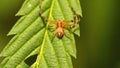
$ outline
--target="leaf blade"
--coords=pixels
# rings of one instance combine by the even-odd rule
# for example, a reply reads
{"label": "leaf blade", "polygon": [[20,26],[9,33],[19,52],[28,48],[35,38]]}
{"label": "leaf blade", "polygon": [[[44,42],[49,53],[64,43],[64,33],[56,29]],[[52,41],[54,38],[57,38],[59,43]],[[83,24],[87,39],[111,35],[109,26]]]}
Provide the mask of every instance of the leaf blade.
{"label": "leaf blade", "polygon": [[[9,57],[5,64],[1,66],[4,68],[6,67],[11,68],[21,67],[21,65],[26,66],[26,63],[23,62],[29,57],[36,54],[39,54],[38,57],[37,61],[30,67],[33,68],[71,68],[73,67],[71,59],[71,55],[72,56],[76,58],[76,51],[75,42],[74,38],[73,33],[69,32],[67,29],[68,33],[72,39],[70,39],[64,35],[62,39],[60,39],[55,36],[54,40],[52,42],[51,39],[51,34],[54,33],[49,31],[51,30],[48,30],[49,24],[48,22],[45,26],[45,22],[40,18],[38,10],[39,8],[39,0],[31,0],[26,0],[22,7],[17,14],[18,15],[23,15],[20,20],[19,20],[8,34],[8,35],[12,35],[15,34],[14,38],[11,41],[3,51],[0,55],[0,56]],[[44,16],[50,20],[69,20],[73,19],[73,13],[69,5],[72,5],[76,4],[73,8],[76,8],[75,11],[77,11],[78,14],[81,14],[81,11],[79,7],[77,8],[75,6],[78,6],[78,0],[75,0],[74,3],[70,3],[74,1],[72,0],[44,0],[41,8]],[[47,3],[50,6],[46,6]],[[77,29],[78,32],[80,30],[78,29]],[[31,6],[31,8],[27,8]],[[80,33],[75,33],[78,34]],[[77,27],[79,28],[79,26]]]}

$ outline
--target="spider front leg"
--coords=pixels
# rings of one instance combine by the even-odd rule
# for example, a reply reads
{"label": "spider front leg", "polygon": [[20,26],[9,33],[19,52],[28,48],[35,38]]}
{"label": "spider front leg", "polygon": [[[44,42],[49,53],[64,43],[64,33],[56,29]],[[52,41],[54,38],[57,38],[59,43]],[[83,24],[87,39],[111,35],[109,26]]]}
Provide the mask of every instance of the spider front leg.
{"label": "spider front leg", "polygon": [[43,21],[46,22],[49,20],[44,16],[42,14],[41,10],[39,10],[39,14]]}
{"label": "spider front leg", "polygon": [[[72,8],[72,10],[74,14],[73,20],[65,21],[63,21],[65,26],[63,27],[70,29],[71,29],[77,26],[78,24],[79,26],[80,19],[80,15],[78,15]],[[72,22],[73,24],[72,25],[68,24],[68,22]]]}
{"label": "spider front leg", "polygon": [[43,15],[42,8],[42,4],[43,0],[40,0],[39,9],[39,14],[43,21],[46,22],[49,20],[44,16]]}
{"label": "spider front leg", "polygon": [[78,25],[80,21],[80,15],[76,13],[76,12],[71,6],[71,9],[74,15],[73,20],[74,25],[70,25],[69,28],[71,29]]}
{"label": "spider front leg", "polygon": [[69,30],[70,30],[78,25],[79,23],[74,20],[70,20],[69,22],[72,22],[73,24],[68,23],[68,21],[67,22],[64,22],[64,28],[68,29]]}
{"label": "spider front leg", "polygon": [[49,22],[50,23],[55,23],[57,21],[53,21],[48,19],[43,15],[42,6],[42,1],[44,0],[40,0],[39,9],[39,14],[42,19],[45,23]]}
{"label": "spider front leg", "polygon": [[80,18],[75,16],[74,19],[74,23],[73,21],[74,24],[73,25],[69,25],[70,30],[71,29],[77,26],[78,24],[79,26]]}
{"label": "spider front leg", "polygon": [[41,3],[39,6],[39,14],[43,21],[46,23],[48,22],[49,23],[55,24],[56,22],[57,21],[49,20],[44,16],[43,17],[43,13],[41,9]]}

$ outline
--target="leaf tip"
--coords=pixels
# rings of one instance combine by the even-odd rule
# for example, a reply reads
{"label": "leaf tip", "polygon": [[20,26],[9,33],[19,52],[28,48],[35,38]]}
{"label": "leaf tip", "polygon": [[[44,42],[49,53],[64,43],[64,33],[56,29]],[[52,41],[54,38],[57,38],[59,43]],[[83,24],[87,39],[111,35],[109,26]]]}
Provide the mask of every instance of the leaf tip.
{"label": "leaf tip", "polygon": [[10,31],[7,35],[7,36],[14,35],[17,33]]}

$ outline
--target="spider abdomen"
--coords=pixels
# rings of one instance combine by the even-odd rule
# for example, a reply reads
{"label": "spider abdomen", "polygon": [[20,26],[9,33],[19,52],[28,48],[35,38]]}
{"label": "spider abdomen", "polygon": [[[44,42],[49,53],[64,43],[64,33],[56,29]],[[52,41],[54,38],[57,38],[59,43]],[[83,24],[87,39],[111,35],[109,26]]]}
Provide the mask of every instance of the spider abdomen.
{"label": "spider abdomen", "polygon": [[64,34],[63,28],[60,28],[60,27],[56,29],[56,33],[57,37],[61,38]]}

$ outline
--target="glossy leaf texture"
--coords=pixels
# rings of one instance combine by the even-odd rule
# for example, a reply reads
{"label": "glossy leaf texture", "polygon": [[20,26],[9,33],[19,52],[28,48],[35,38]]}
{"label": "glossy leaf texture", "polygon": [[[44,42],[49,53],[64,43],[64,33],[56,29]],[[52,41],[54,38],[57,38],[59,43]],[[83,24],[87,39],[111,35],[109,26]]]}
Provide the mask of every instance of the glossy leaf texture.
{"label": "glossy leaf texture", "polygon": [[[81,16],[82,16],[82,13],[79,0],[25,0],[25,1],[22,6],[18,13],[16,15],[21,17],[16,23],[8,34],[9,35],[15,35],[10,41],[7,45],[3,50],[0,55],[0,57],[6,57],[0,65],[1,68],[73,68],[72,64],[71,57],[72,56],[76,58],[76,47],[73,33],[79,35],[79,24],[73,31],[75,32],[71,32],[71,31],[66,29],[65,32],[66,35],[69,35],[70,38],[66,37],[65,34],[62,38],[58,38],[57,35],[51,42],[51,34],[52,36],[54,32],[51,32],[48,28],[49,24],[50,26],[51,24],[42,20],[40,15],[39,12],[40,11],[42,11],[43,14],[47,19],[56,21],[59,20],[72,20],[74,16],[73,12],[72,12],[71,8],[72,6],[75,11],[77,11],[75,12]],[[34,64],[28,65],[25,61],[26,59],[37,54],[37,58],[35,62],[32,63]],[[41,6],[41,10],[40,10],[39,5],[40,7],[40,3],[42,3]]]}

